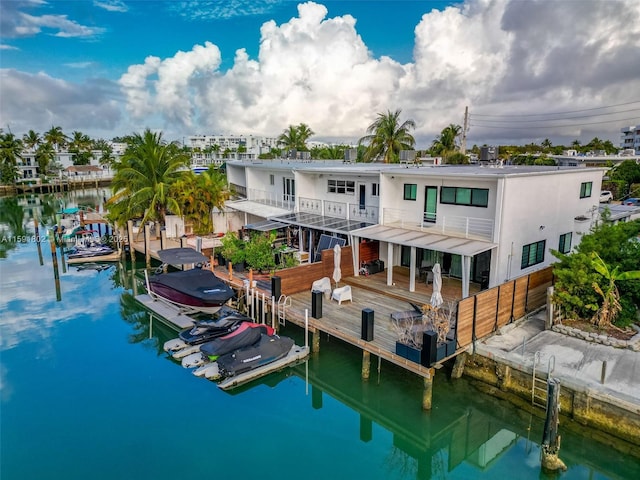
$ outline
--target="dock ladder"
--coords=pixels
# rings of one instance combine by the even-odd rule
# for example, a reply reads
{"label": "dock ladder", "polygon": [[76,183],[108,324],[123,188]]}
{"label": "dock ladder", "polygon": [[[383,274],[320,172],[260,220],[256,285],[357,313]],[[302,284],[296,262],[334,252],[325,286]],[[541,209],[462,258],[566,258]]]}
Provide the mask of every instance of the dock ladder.
{"label": "dock ladder", "polygon": [[555,368],[555,355],[549,358],[547,375],[545,379],[538,378],[536,374],[536,368],[540,363],[540,353],[538,350],[534,355],[532,374],[532,384],[531,401],[533,406],[538,406],[546,410],[547,406],[547,387],[548,381],[552,374]]}
{"label": "dock ladder", "polygon": [[284,326],[286,321],[286,309],[291,306],[291,298],[285,295],[281,295],[279,299],[278,298],[277,309],[278,321],[279,325]]}

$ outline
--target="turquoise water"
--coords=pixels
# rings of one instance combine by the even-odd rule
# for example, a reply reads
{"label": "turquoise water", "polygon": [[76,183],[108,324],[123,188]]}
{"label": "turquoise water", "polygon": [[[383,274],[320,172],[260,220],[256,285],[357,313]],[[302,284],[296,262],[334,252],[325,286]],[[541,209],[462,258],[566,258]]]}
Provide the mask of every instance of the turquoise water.
{"label": "turquoise water", "polygon": [[[264,479],[301,478],[312,479],[416,479],[545,478],[539,468],[539,442],[542,436],[543,420],[475,390],[466,380],[449,381],[445,372],[436,374],[432,412],[421,411],[421,380],[384,362],[378,375],[375,356],[369,383],[360,380],[360,351],[323,335],[320,354],[297,366],[230,393],[219,390],[214,383],[194,376],[162,352],[163,343],[176,333],[140,307],[132,296],[133,287],[141,276],[127,264],[98,271],[59,266],[59,290],[56,283],[49,245],[43,244],[42,266],[35,241],[13,243],[5,242],[4,258],[0,259],[0,366],[1,396],[0,479],[196,479],[209,478]],[[560,455],[569,468],[562,479],[640,479],[640,461],[560,425],[562,444]],[[302,332],[293,326],[282,332],[303,342]],[[27,236],[34,233],[27,208],[25,220]],[[0,238],[17,225],[6,224]]]}

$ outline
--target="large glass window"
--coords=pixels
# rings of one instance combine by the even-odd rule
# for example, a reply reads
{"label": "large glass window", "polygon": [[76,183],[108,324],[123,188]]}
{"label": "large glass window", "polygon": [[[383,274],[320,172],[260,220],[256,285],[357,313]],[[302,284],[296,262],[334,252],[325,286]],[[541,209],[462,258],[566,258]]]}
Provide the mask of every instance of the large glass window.
{"label": "large glass window", "polygon": [[489,190],[485,189],[462,187],[446,187],[444,185],[441,189],[440,202],[444,204],[461,205],[469,206],[486,207],[488,206],[488,198]]}
{"label": "large glass window", "polygon": [[404,200],[411,200],[415,201],[417,198],[417,184],[404,184]]}
{"label": "large glass window", "polygon": [[586,198],[591,196],[592,190],[592,182],[584,182],[581,184],[580,193],[580,198]]}
{"label": "large glass window", "polygon": [[559,248],[558,250],[562,253],[569,253],[571,249],[572,236],[571,232],[559,236],[560,237],[559,242]]}
{"label": "large glass window", "polygon": [[541,241],[537,242],[523,246],[522,255],[521,265],[521,269],[522,269],[538,264],[542,263],[544,259],[546,240]]}

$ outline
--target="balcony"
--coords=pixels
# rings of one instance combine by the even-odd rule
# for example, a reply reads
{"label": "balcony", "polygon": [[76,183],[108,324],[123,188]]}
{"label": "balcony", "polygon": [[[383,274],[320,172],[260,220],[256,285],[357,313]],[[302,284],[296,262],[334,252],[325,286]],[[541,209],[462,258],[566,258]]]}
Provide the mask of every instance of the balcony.
{"label": "balcony", "polygon": [[295,197],[291,195],[255,189],[247,189],[247,200],[262,204],[281,208],[289,210],[293,210],[295,207]]}
{"label": "balcony", "polygon": [[383,211],[383,224],[396,227],[458,237],[481,240],[492,241],[493,237],[494,224],[493,220],[471,217],[438,215],[433,213],[408,211],[399,209],[385,208]]}
{"label": "balcony", "polygon": [[299,202],[299,211],[304,212],[313,213],[319,215],[346,219],[347,220],[357,220],[374,224],[379,222],[379,210],[378,206],[362,205],[356,203],[338,202],[300,197]]}

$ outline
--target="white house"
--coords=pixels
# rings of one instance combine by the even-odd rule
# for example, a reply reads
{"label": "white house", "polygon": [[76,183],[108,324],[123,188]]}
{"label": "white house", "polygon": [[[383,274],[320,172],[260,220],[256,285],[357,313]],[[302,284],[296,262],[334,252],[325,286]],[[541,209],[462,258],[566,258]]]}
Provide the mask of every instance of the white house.
{"label": "white house", "polygon": [[[227,204],[240,213],[239,222],[253,223],[268,219],[289,226],[297,238],[296,247],[313,258],[322,234],[341,238],[355,247],[362,242],[378,242],[378,257],[389,267],[402,264],[411,270],[409,290],[414,290],[416,274],[422,265],[439,262],[448,274],[462,279],[463,296],[467,296],[470,281],[492,286],[547,266],[555,261],[549,249],[568,252],[590,228],[598,216],[599,195],[604,168],[567,168],[543,166],[506,166],[502,167],[351,164],[334,161],[299,162],[284,160],[254,162],[228,162],[227,167],[228,182],[244,197]],[[354,265],[359,266],[359,248],[354,248]],[[387,283],[392,284],[393,268],[387,268]]]}
{"label": "white house", "polygon": [[635,155],[640,155],[640,125],[635,125],[621,128],[621,141],[620,145],[623,150],[632,149],[635,153]]}

